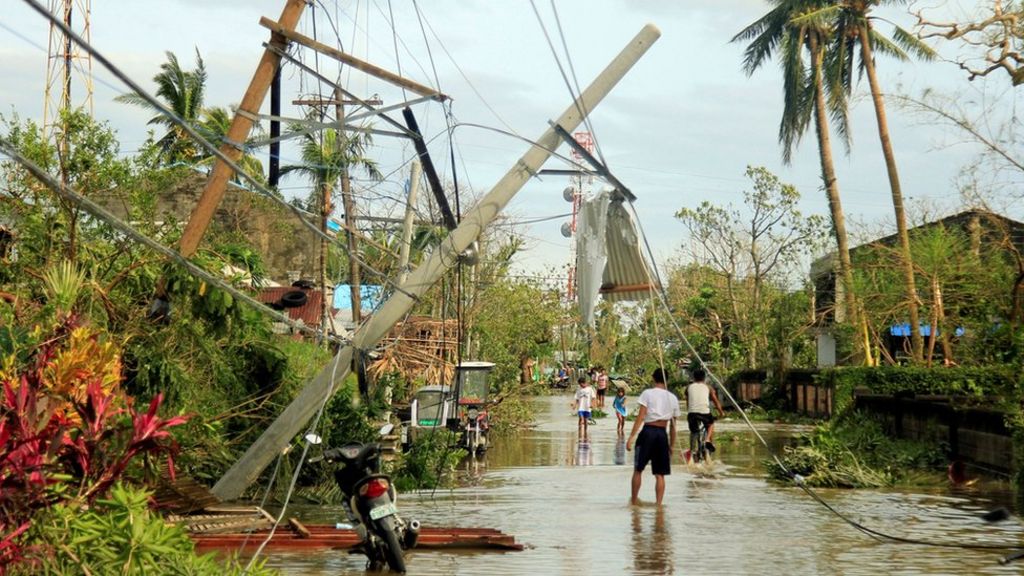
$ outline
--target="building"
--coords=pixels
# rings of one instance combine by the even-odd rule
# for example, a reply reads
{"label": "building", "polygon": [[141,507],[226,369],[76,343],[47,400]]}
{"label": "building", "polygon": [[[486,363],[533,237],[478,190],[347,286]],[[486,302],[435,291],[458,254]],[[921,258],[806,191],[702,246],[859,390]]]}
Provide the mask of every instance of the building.
{"label": "building", "polygon": [[[912,228],[908,233],[913,237],[938,227],[960,231],[970,240],[970,249],[976,253],[989,249],[1015,250],[1018,254],[1024,254],[1024,224],[1001,215],[984,210],[972,209]],[[812,262],[810,277],[815,289],[815,316],[818,323],[818,366],[830,366],[836,363],[836,344],[833,334],[834,325],[846,322],[843,300],[842,284],[838,280],[838,254],[832,253]],[[854,263],[867,257],[880,247],[894,248],[898,247],[898,235],[892,234],[849,249],[851,258]],[[890,327],[888,331],[889,344],[898,348],[903,340],[910,337],[910,324],[905,322]],[[931,327],[923,324],[920,329],[925,337],[930,333]]]}

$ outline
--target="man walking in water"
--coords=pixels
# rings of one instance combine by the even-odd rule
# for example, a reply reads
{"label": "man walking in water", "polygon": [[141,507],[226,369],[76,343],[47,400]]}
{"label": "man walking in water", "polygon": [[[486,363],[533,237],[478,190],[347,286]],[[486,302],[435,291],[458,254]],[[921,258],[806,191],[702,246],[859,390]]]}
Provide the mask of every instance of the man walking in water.
{"label": "man walking in water", "polygon": [[679,399],[666,388],[666,374],[661,367],[652,372],[653,387],[643,391],[638,399],[639,411],[626,445],[626,450],[631,450],[635,440],[636,448],[631,487],[631,504],[635,505],[639,504],[638,496],[642,481],[642,473],[649,461],[655,478],[656,504],[662,505],[665,488],[665,476],[670,474],[670,459],[672,450],[676,443],[676,418],[680,416]]}

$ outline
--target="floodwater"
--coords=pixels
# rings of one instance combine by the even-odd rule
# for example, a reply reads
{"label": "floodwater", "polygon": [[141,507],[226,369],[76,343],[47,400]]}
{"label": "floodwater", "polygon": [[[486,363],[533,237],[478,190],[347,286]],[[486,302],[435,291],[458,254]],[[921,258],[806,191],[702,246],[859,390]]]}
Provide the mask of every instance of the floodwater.
{"label": "floodwater", "polygon": [[[860,490],[818,490],[822,504],[798,488],[767,483],[760,462],[770,455],[741,419],[719,422],[716,460],[711,468],[687,468],[676,453],[663,507],[654,506],[653,477],[646,471],[641,492],[642,506],[628,506],[632,454],[625,451],[611,415],[591,427],[590,445],[577,443],[575,418],[570,413],[568,396],[537,397],[538,419],[536,428],[497,440],[485,458],[464,464],[464,488],[400,495],[399,506],[405,518],[419,518],[425,525],[497,528],[528,547],[523,552],[414,550],[406,554],[409,575],[628,574],[841,574],[959,575],[1024,573],[1024,559],[1004,565],[998,561],[1013,550],[981,550],[880,541],[860,532],[836,513],[885,535],[949,545],[1024,546],[1024,531],[1018,518],[987,524],[981,514],[1000,506],[1009,506],[1010,495],[1004,482],[981,482],[966,492],[945,487],[922,491]],[[267,564],[289,575],[364,574],[365,558],[331,550],[319,552],[269,553]],[[791,440],[798,428],[758,423],[758,429],[775,452]],[[341,516],[338,509],[295,510],[306,523],[333,523]]]}

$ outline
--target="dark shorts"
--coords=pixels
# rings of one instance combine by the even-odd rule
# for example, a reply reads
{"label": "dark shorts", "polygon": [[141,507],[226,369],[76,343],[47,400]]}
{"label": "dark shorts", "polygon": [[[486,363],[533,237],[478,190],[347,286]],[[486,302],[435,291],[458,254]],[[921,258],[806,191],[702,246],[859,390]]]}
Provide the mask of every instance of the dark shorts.
{"label": "dark shorts", "polygon": [[670,465],[670,452],[667,429],[654,426],[644,426],[638,436],[635,447],[634,469],[641,473],[650,461],[652,473],[656,475],[667,475],[671,474]]}
{"label": "dark shorts", "polygon": [[579,410],[578,412],[578,416],[583,419],[590,419],[591,417],[591,411],[587,411]]}
{"label": "dark shorts", "polygon": [[606,396],[606,389],[598,388],[597,391],[597,396],[602,397]]}
{"label": "dark shorts", "polygon": [[715,419],[713,415],[709,413],[708,414],[694,413],[688,413],[687,417],[688,425],[690,433],[695,434],[699,432],[699,422],[703,421],[706,430],[710,425],[714,423]]}

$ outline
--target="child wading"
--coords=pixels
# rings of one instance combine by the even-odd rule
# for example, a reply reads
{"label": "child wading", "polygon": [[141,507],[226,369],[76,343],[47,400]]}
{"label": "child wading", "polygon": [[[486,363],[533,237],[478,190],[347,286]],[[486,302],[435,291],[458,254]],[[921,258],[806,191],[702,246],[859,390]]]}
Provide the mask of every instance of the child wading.
{"label": "child wading", "polygon": [[626,404],[626,395],[624,387],[618,387],[613,402],[613,407],[616,413],[617,419],[617,433],[620,437],[624,434],[625,418],[627,414]]}
{"label": "child wading", "polygon": [[589,439],[588,434],[588,421],[591,417],[591,405],[592,401],[595,396],[594,389],[590,387],[585,377],[580,377],[578,381],[579,387],[576,392],[574,401],[572,405],[578,416],[578,431],[580,440],[584,441]]}

